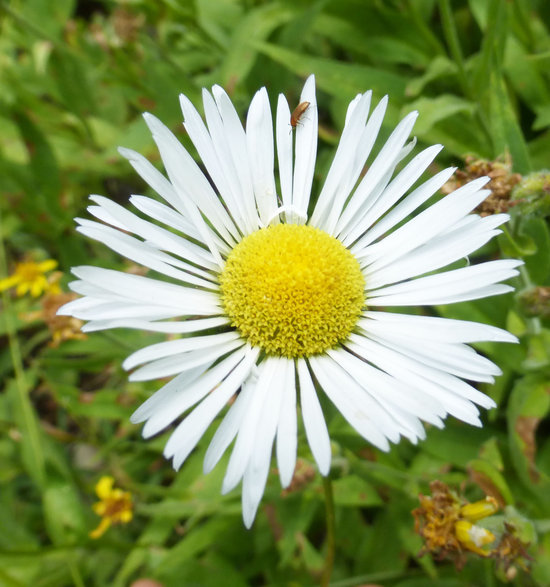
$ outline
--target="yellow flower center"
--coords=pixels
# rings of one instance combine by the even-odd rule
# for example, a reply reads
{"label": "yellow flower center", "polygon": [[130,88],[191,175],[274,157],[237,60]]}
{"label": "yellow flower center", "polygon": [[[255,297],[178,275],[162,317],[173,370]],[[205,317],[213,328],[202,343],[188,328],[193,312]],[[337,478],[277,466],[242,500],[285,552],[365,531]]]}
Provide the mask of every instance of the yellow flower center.
{"label": "yellow flower center", "polygon": [[357,260],[339,241],[321,230],[306,225],[281,224],[261,229],[247,236],[231,251],[220,277],[222,305],[232,324],[251,345],[261,347],[267,354],[291,358],[315,355],[334,347],[348,337],[360,316],[365,300],[365,281]]}

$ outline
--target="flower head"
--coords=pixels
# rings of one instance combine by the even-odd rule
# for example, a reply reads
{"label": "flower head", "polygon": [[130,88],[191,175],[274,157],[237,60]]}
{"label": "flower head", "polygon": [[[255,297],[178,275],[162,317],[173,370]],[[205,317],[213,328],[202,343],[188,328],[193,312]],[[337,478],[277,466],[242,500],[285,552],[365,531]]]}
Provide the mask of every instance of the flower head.
{"label": "flower head", "polygon": [[[385,308],[452,303],[505,293],[513,288],[500,282],[517,274],[518,261],[499,260],[432,273],[464,258],[496,235],[507,214],[484,218],[469,214],[488,194],[485,177],[474,180],[424,210],[423,205],[451,176],[454,169],[445,169],[423,183],[417,183],[442,146],[428,147],[396,171],[415,145],[407,140],[417,115],[413,112],[401,121],[363,174],[387,109],[386,97],[371,110],[371,91],[357,96],[349,105],[344,130],[332,164],[320,193],[311,195],[317,148],[317,111],[314,76],[308,78],[299,101],[310,103],[294,133],[289,133],[290,108],[284,96],[279,97],[274,131],[266,88],[255,93],[244,128],[227,94],[218,85],[202,93],[206,124],[185,95],[180,98],[185,127],[207,170],[208,178],[172,133],[150,113],[144,116],[161,154],[167,177],[136,152],[124,148],[120,151],[164,202],[135,194],[129,199],[141,216],[103,197],[94,195],[89,212],[104,223],[78,218],[79,231],[151,270],[152,275],[142,276],[88,266],[72,269],[78,279],[70,287],[84,297],[66,305],[61,312],[89,322],[83,329],[137,328],[183,336],[138,350],[123,363],[133,381],[175,376],[133,414],[132,422],[145,422],[144,437],[155,435],[185,414],[166,445],[165,456],[179,469],[218,414],[228,408],[205,455],[204,471],[210,471],[234,441],[222,489],[226,493],[241,481],[245,525],[251,526],[265,487],[274,444],[282,487],[289,487],[295,467],[297,448],[297,402],[311,450],[322,475],[329,473],[332,449],[318,394],[326,394],[357,432],[382,451],[404,436],[414,442],[425,436],[422,420],[441,428],[448,413],[475,426],[481,425],[476,404],[489,409],[495,403],[465,380],[491,382],[500,369],[466,345],[478,341],[516,341],[508,332],[482,324],[392,312]],[[279,172],[275,174],[275,142]]]}
{"label": "flower head", "polygon": [[20,297],[30,292],[33,297],[37,297],[46,292],[59,292],[59,287],[56,282],[50,282],[45,275],[47,273],[53,270],[58,264],[55,260],[50,259],[39,263],[28,260],[17,263],[13,274],[6,278],[0,280],[0,291],[4,291],[16,286],[16,294]]}
{"label": "flower head", "polygon": [[439,481],[433,481],[430,486],[433,496],[426,496],[420,495],[420,507],[413,511],[415,521],[416,531],[421,535],[425,542],[422,553],[431,552],[442,558],[446,556],[454,557],[459,568],[465,563],[463,552],[468,551],[483,557],[491,556],[491,551],[483,548],[494,542],[496,538],[492,532],[474,523],[493,514],[499,510],[495,499],[489,496],[478,502],[462,504],[456,496],[452,493],[447,485]]}
{"label": "flower head", "polygon": [[96,494],[100,500],[93,505],[94,512],[102,518],[100,523],[96,529],[90,532],[90,537],[96,539],[102,536],[112,524],[122,524],[129,523],[133,517],[132,497],[130,493],[117,488],[113,488],[114,480],[111,476],[102,476],[95,487]]}

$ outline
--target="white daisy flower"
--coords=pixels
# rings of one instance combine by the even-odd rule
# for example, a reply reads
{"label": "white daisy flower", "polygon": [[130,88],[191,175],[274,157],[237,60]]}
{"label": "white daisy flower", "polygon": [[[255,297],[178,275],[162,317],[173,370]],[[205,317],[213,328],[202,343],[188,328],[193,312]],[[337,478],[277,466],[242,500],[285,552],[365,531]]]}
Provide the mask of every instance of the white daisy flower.
{"label": "white daisy flower", "polygon": [[289,125],[291,113],[285,97],[278,96],[274,141],[272,117],[265,87],[252,100],[244,129],[228,96],[219,85],[202,93],[206,124],[185,95],[180,97],[185,127],[206,168],[208,177],[174,136],[153,114],[144,115],[161,155],[167,178],[136,151],[119,150],[165,203],[136,194],[129,199],[144,218],[97,194],[88,211],[103,223],[78,218],[78,230],[155,273],[148,277],[88,266],[74,268],[72,290],[84,296],[64,306],[60,312],[87,321],[85,332],[127,327],[183,336],[137,350],[123,363],[133,381],[174,377],[133,413],[132,423],[144,422],[143,437],[154,436],[186,413],[171,435],[164,452],[178,470],[219,413],[228,408],[206,452],[203,469],[209,473],[234,441],[221,492],[229,492],[242,480],[243,517],[247,528],[252,524],[266,484],[274,444],[282,487],[289,486],[297,460],[298,405],[309,446],[322,475],[329,474],[332,448],[318,395],[325,394],[360,435],[383,452],[403,436],[414,442],[426,436],[421,420],[441,428],[447,414],[480,427],[477,405],[491,409],[495,402],[467,382],[491,382],[501,370],[466,344],[478,341],[516,342],[515,337],[498,328],[476,323],[386,311],[387,307],[446,304],[511,292],[512,287],[499,283],[516,275],[517,260],[498,260],[432,273],[469,255],[501,231],[496,228],[508,219],[506,213],[483,218],[469,213],[488,196],[487,177],[474,180],[424,210],[422,206],[451,176],[455,169],[445,169],[423,183],[417,182],[442,148],[439,144],[425,149],[394,172],[415,145],[406,143],[418,113],[412,112],[401,121],[363,174],[386,111],[387,97],[370,110],[371,92],[360,94],[349,104],[343,134],[320,194],[311,195],[317,148],[318,119],[314,76],[307,79],[301,97],[302,113],[294,132]]}

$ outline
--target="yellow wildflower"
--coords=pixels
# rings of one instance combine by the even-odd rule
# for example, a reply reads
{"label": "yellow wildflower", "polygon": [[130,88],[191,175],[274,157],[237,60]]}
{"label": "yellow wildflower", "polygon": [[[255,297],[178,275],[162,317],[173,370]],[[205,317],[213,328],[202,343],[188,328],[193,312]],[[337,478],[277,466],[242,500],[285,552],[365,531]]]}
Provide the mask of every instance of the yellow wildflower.
{"label": "yellow wildflower", "polygon": [[46,292],[51,292],[55,293],[59,291],[59,287],[56,282],[51,283],[46,277],[45,274],[54,269],[57,265],[57,261],[50,259],[39,263],[32,261],[24,261],[17,263],[13,274],[6,278],[0,280],[0,291],[4,291],[16,286],[16,295],[20,297],[30,292],[33,297],[37,297]]}
{"label": "yellow wildflower", "polygon": [[111,525],[128,523],[133,519],[132,502],[132,498],[130,493],[117,488],[113,488],[114,480],[111,476],[102,476],[95,487],[96,493],[100,500],[92,506],[95,513],[102,517],[101,521],[97,528],[90,532],[89,536],[94,539],[101,537]]}

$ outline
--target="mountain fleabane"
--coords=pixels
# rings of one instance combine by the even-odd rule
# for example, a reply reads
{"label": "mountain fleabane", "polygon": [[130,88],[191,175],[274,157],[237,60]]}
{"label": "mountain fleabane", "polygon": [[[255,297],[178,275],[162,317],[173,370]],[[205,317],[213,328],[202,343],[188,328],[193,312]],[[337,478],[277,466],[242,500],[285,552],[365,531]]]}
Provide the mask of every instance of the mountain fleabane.
{"label": "mountain fleabane", "polygon": [[65,305],[61,312],[88,321],[85,332],[126,327],[182,336],[144,348],[130,355],[123,364],[134,381],[174,377],[132,414],[133,423],[145,422],[143,435],[150,438],[186,414],[169,438],[164,452],[178,470],[219,413],[228,408],[205,454],[204,471],[209,472],[235,440],[221,490],[228,493],[242,480],[243,517],[247,528],[252,524],[266,484],[274,444],[282,487],[289,486],[296,463],[299,406],[307,439],[321,474],[328,475],[331,459],[330,441],[318,394],[326,394],[350,425],[369,442],[385,452],[403,436],[414,442],[426,436],[421,421],[440,427],[448,413],[472,425],[481,426],[476,404],[489,409],[495,403],[465,380],[491,383],[499,368],[465,344],[480,341],[516,341],[508,332],[478,323],[390,312],[387,307],[445,304],[505,293],[513,288],[500,282],[516,275],[517,260],[499,260],[432,273],[465,257],[499,233],[498,227],[509,218],[504,214],[483,218],[469,213],[488,195],[487,178],[476,179],[423,210],[422,206],[450,177],[455,169],[445,169],[423,183],[417,182],[442,147],[430,146],[394,172],[415,145],[406,143],[418,113],[412,112],[401,121],[363,174],[385,113],[387,97],[371,110],[371,91],[358,96],[350,103],[341,139],[319,195],[311,196],[317,146],[318,118],[313,75],[305,83],[300,102],[310,102],[294,131],[289,125],[291,114],[286,98],[278,96],[274,138],[272,116],[265,87],[258,91],[250,104],[245,129],[227,94],[218,86],[202,93],[206,124],[185,95],[180,97],[185,127],[208,172],[208,178],[172,133],[153,114],[144,115],[161,155],[167,177],[138,153],[124,148],[120,152],[164,202],[136,194],[129,199],[144,218],[97,194],[88,211],[103,223],[78,218],[79,231],[152,271],[152,277],[88,266],[74,268],[73,290],[84,297]]}

